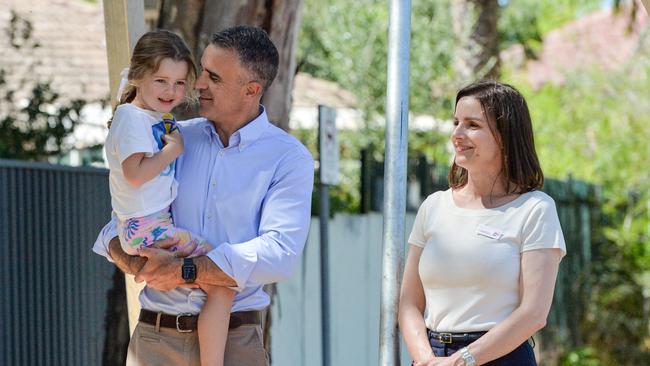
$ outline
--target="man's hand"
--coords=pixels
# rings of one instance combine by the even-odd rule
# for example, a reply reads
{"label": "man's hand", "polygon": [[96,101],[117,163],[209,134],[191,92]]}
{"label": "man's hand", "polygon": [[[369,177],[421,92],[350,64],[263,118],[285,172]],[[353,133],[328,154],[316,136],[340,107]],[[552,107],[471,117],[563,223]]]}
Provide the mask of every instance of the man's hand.
{"label": "man's hand", "polygon": [[115,263],[118,268],[125,273],[130,274],[135,274],[139,272],[142,268],[147,260],[145,257],[136,256],[132,256],[124,252],[122,248],[118,237],[114,237],[109,243],[109,254]]}
{"label": "man's hand", "polygon": [[[178,239],[166,239],[156,242],[153,247],[143,248],[140,252],[140,256],[146,258],[146,262],[140,271],[136,274],[135,278],[136,282],[146,281],[147,286],[160,291],[169,291],[180,286],[188,287],[181,277],[182,258],[187,256],[195,250],[196,244],[187,246],[177,251],[168,250],[178,243]],[[190,287],[199,287],[195,285]]]}

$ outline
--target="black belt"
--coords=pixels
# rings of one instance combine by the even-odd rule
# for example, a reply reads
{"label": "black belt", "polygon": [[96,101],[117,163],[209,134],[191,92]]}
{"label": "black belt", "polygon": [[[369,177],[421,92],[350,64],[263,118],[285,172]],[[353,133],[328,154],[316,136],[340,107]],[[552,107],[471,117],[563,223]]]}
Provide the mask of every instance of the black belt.
{"label": "black belt", "polygon": [[429,341],[437,341],[444,344],[450,344],[456,342],[471,342],[477,340],[487,332],[478,332],[456,333],[434,332],[430,330],[427,330]]}
{"label": "black belt", "polygon": [[[143,309],[142,309],[139,316],[139,321],[151,325],[174,329],[182,333],[191,332],[197,329],[198,323],[198,315],[186,314],[171,315],[162,313],[158,313]],[[259,311],[242,311],[240,312],[235,312],[230,314],[229,329],[234,329],[247,324],[253,324],[257,325],[261,324],[261,316]]]}

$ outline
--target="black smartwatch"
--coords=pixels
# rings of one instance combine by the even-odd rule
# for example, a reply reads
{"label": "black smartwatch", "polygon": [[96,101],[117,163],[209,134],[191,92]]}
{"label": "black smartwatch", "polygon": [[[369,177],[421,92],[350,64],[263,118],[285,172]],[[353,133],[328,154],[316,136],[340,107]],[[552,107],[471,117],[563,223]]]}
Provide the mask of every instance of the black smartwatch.
{"label": "black smartwatch", "polygon": [[197,272],[197,268],[192,258],[184,258],[183,264],[181,270],[181,276],[185,283],[192,283],[196,280]]}

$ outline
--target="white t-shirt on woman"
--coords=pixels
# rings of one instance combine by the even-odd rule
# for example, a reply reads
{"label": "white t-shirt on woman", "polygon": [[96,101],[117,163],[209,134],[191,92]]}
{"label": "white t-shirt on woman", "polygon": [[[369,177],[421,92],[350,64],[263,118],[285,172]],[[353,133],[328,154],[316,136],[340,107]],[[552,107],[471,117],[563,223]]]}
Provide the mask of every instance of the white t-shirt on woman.
{"label": "white t-shirt on woman", "polygon": [[440,332],[461,332],[486,331],[509,316],[519,304],[520,298],[519,285],[521,254],[526,251],[549,248],[559,248],[566,255],[566,247],[554,202],[548,195],[540,191],[526,192],[504,206],[488,209],[470,209],[457,207],[453,200],[451,190],[435,192],[425,200],[418,211],[408,243],[423,248],[419,264],[419,272],[425,295],[426,303],[424,318],[427,328]]}

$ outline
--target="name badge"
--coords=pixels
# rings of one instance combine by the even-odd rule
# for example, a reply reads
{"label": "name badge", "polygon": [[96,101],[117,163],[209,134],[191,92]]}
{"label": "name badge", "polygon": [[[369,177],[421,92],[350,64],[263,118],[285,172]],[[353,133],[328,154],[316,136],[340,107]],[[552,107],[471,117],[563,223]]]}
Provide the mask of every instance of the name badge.
{"label": "name badge", "polygon": [[503,234],[503,232],[499,230],[491,228],[485,225],[482,224],[478,226],[477,231],[477,235],[481,235],[492,239],[496,239],[497,240],[502,238]]}

